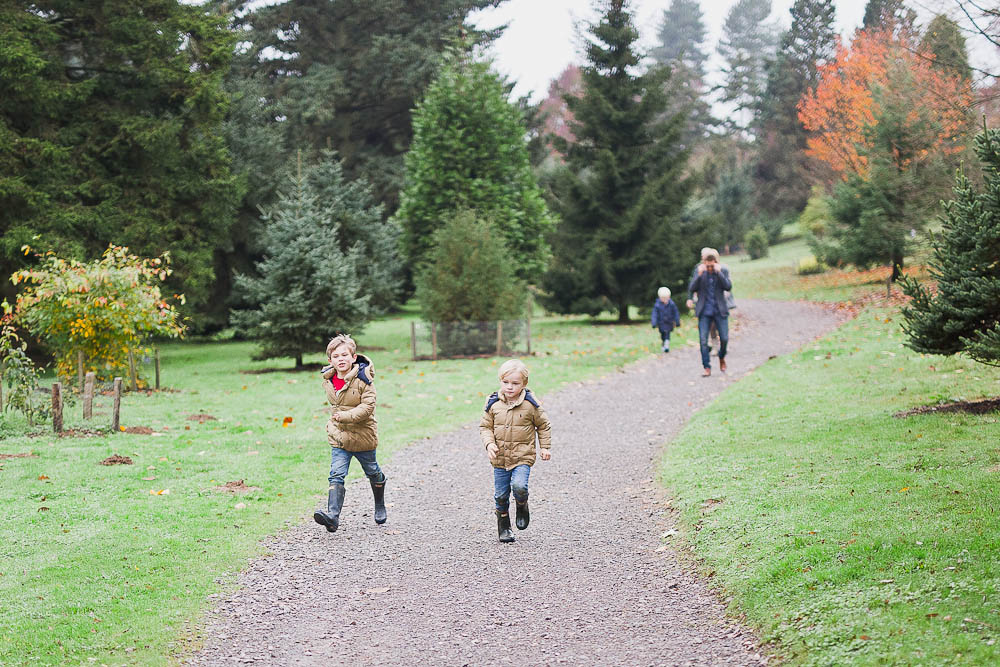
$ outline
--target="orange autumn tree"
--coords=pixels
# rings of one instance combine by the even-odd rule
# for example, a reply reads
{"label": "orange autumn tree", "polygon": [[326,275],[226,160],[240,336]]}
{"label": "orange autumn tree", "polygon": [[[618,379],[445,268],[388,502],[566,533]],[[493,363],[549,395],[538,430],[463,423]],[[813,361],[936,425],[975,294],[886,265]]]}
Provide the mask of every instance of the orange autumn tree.
{"label": "orange autumn tree", "polygon": [[885,29],[871,32],[858,31],[850,47],[838,46],[837,58],[821,69],[820,85],[807,93],[799,104],[799,117],[805,128],[812,132],[806,153],[840,176],[829,200],[833,218],[829,238],[809,240],[817,257],[830,264],[853,264],[862,268],[888,263],[897,278],[914,231],[922,228],[949,188],[949,175],[968,140],[971,121],[972,90],[968,81],[933,67],[933,55],[915,50],[913,36],[906,30]]}
{"label": "orange autumn tree", "polygon": [[884,111],[890,107],[909,109],[897,132],[908,137],[907,143],[914,150],[896,150],[895,160],[901,171],[910,168],[914,161],[928,159],[935,154],[953,155],[965,149],[970,129],[970,109],[974,100],[970,82],[958,76],[950,76],[933,67],[934,55],[917,51],[908,32],[886,28],[873,31],[859,31],[850,46],[838,45],[836,58],[820,68],[820,84],[806,94],[799,105],[799,118],[805,128],[814,134],[808,139],[807,154],[829,166],[844,179],[849,173],[865,177],[873,153],[877,151],[874,128],[884,118]]}

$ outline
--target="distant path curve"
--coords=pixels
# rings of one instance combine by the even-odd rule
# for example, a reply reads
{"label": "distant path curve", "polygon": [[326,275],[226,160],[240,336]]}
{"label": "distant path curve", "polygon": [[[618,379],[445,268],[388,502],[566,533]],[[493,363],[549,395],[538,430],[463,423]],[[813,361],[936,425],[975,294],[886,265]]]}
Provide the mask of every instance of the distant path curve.
{"label": "distant path curve", "polygon": [[311,521],[283,533],[239,578],[240,589],[215,607],[197,653],[178,656],[183,664],[200,665],[505,665],[760,665],[756,636],[726,616],[722,605],[703,581],[682,566],[673,548],[661,549],[660,535],[673,522],[654,488],[655,471],[663,444],[673,438],[695,411],[771,356],[791,352],[836,326],[839,316],[815,304],[740,300],[730,347],[728,374],[701,379],[697,346],[682,348],[594,381],[578,383],[541,398],[553,423],[553,460],[536,463],[531,476],[531,526],[507,546],[497,543],[492,504],[492,475],[474,424],[412,445],[387,463],[389,522],[380,528],[371,521],[371,493],[365,479],[349,485],[341,530],[331,536]]}

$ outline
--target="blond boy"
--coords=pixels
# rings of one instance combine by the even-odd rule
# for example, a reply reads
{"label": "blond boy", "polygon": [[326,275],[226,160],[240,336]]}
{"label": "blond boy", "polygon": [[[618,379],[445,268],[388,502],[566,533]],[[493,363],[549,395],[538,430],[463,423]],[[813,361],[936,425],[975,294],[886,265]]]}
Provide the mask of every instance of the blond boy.
{"label": "blond boy", "polygon": [[329,342],[326,351],[330,364],[322,370],[323,384],[327,399],[331,406],[331,416],[327,426],[328,443],[332,446],[327,509],[314,512],[314,520],[332,532],[337,531],[345,493],[344,480],[348,473],[352,456],[358,460],[370,482],[375,504],[374,519],[377,524],[384,524],[387,518],[384,497],[386,477],[376,461],[376,450],[378,443],[377,422],[375,416],[376,393],[373,385],[374,367],[369,357],[357,354],[355,341],[348,335],[338,335]]}
{"label": "blond boy", "polygon": [[512,490],[515,499],[516,513],[515,524],[519,530],[527,529],[530,518],[528,504],[528,483],[531,467],[536,459],[536,436],[540,458],[544,461],[550,460],[551,434],[550,423],[543,409],[527,388],[528,370],[524,363],[516,359],[511,359],[502,364],[498,372],[500,390],[489,397],[480,425],[480,434],[494,472],[494,498],[499,542],[514,542],[509,515],[509,498]]}

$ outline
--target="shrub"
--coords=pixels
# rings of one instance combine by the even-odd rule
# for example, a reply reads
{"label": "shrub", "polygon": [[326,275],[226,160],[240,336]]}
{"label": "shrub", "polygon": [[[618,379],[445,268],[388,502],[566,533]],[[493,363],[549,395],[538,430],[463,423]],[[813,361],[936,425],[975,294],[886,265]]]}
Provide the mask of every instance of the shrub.
{"label": "shrub", "polygon": [[[78,351],[83,351],[86,370],[93,370],[99,379],[108,379],[128,369],[128,351],[140,348],[153,336],[182,337],[184,328],[175,309],[162,298],[158,284],[170,275],[169,254],[154,258],[142,258],[129,254],[128,248],[110,245],[100,259],[87,263],[56,257],[54,253],[36,254],[40,264],[36,267],[15,272],[11,278],[13,284],[25,283],[25,288],[17,297],[15,319],[45,345],[54,357],[58,374],[62,377],[71,377],[75,372]],[[27,254],[32,250],[26,246],[22,250]]]}
{"label": "shrub", "polygon": [[42,405],[37,405],[32,402],[32,396],[38,387],[39,370],[27,354],[27,344],[20,337],[11,323],[11,308],[6,300],[2,303],[4,311],[0,328],[0,380],[5,386],[0,403],[0,412],[4,412],[9,408],[18,410],[27,418],[29,426],[33,425],[35,416],[40,416]]}
{"label": "shrub", "polygon": [[746,236],[744,241],[746,249],[751,259],[758,259],[767,256],[769,247],[768,233],[763,226],[758,224],[749,231]]}
{"label": "shrub", "polygon": [[800,259],[798,266],[797,273],[800,275],[809,275],[821,273],[825,271],[828,268],[814,256],[811,255]]}
{"label": "shrub", "polygon": [[[523,318],[528,290],[516,277],[516,269],[505,244],[495,226],[488,221],[477,218],[472,211],[463,211],[449,218],[433,236],[432,246],[416,277],[417,295],[424,318],[433,322],[453,323],[458,322],[474,323]],[[447,330],[455,329],[457,334],[439,342],[443,353],[470,354],[468,350],[458,352],[461,331],[453,326]]]}

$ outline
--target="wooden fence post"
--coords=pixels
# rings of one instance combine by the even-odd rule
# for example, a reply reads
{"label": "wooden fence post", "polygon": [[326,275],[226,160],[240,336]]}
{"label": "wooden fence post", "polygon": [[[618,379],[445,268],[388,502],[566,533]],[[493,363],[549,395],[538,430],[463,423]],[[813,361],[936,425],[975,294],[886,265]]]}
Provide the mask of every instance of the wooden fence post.
{"label": "wooden fence post", "polygon": [[112,432],[117,434],[120,430],[120,408],[122,389],[122,377],[115,377],[113,383],[113,400],[112,423]]}
{"label": "wooden fence post", "polygon": [[84,388],[84,354],[82,350],[78,350],[77,358],[78,374],[78,383],[77,390],[82,393]]}
{"label": "wooden fence post", "polygon": [[160,360],[159,349],[155,347],[154,354],[155,376],[155,389],[158,390],[160,389]]}
{"label": "wooden fence post", "polygon": [[137,377],[134,354],[133,350],[129,348],[128,352],[129,368],[131,387],[131,391],[138,391]]}
{"label": "wooden fence post", "polygon": [[526,327],[526,342],[527,348],[526,352],[527,356],[531,356],[531,336],[530,317],[525,319]]}
{"label": "wooden fence post", "polygon": [[5,373],[5,364],[0,364],[0,413],[2,413],[4,409],[3,392],[3,381]]}
{"label": "wooden fence post", "polygon": [[88,420],[92,418],[92,411],[95,382],[95,376],[94,372],[86,372],[83,394],[83,419]]}
{"label": "wooden fence post", "polygon": [[53,427],[55,434],[61,433],[63,429],[62,396],[61,397],[62,385],[59,381],[52,384],[52,405]]}
{"label": "wooden fence post", "polygon": [[417,358],[416,328],[416,324],[415,321],[411,321],[411,344],[412,358],[415,362]]}
{"label": "wooden fence post", "polygon": [[503,325],[502,321],[497,321],[496,353],[496,356],[502,356],[503,350],[503,343],[502,339]]}
{"label": "wooden fence post", "polygon": [[437,332],[436,323],[432,322],[431,324],[432,342],[432,359],[437,361]]}

